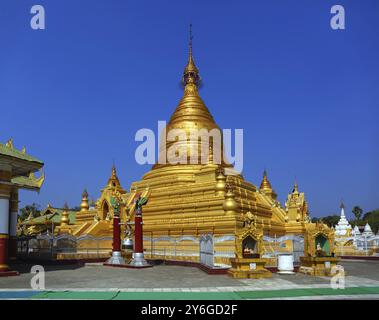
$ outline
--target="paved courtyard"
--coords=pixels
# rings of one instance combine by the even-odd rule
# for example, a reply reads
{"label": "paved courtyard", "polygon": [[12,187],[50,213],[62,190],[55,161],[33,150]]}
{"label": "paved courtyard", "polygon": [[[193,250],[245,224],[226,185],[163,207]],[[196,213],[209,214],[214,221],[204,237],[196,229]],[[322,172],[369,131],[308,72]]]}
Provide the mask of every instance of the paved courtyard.
{"label": "paved courtyard", "polygon": [[[273,274],[272,279],[234,279],[226,275],[209,275],[194,267],[190,267],[166,265],[158,265],[151,268],[138,270],[134,269],[105,267],[100,264],[49,266],[45,266],[45,289],[43,293],[37,292],[42,298],[64,298],[61,292],[81,292],[81,298],[91,298],[98,293],[102,293],[102,298],[114,298],[116,293],[130,293],[128,298],[154,299],[154,293],[167,293],[157,298],[170,297],[180,299],[179,293],[184,294],[183,298],[194,298],[187,295],[197,293],[197,298],[223,298],[227,299],[250,298],[299,298],[303,297],[324,298],[331,296],[335,298],[362,298],[379,299],[379,261],[344,261],[341,263],[347,273],[345,280],[345,290],[333,290],[330,286],[330,277],[312,277],[297,273],[293,275],[285,275]],[[31,265],[17,265],[13,266],[22,274],[18,277],[0,278],[0,298],[17,298],[17,294],[31,290],[30,281],[34,275],[30,273]]]}

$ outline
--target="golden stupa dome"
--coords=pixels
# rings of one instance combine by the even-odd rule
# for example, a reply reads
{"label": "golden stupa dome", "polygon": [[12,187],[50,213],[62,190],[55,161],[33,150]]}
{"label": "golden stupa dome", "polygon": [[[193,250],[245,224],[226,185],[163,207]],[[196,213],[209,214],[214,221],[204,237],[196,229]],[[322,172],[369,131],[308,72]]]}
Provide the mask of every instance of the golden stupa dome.
{"label": "golden stupa dome", "polygon": [[[231,166],[224,161],[222,131],[218,126],[199,94],[199,85],[201,80],[199,71],[195,64],[192,52],[192,34],[190,34],[189,53],[188,61],[183,73],[182,81],[184,88],[184,93],[169,121],[166,127],[166,136],[162,135],[159,150],[159,158],[167,159],[166,163],[160,162],[154,165],[153,169],[178,165],[189,164],[193,167],[196,165],[202,165],[211,163],[227,167]],[[183,158],[183,162],[173,163],[169,160],[178,155],[178,149],[182,150],[181,155],[187,156],[187,158]],[[180,129],[187,134],[185,139],[180,139],[175,135],[176,129]],[[207,156],[202,149],[204,147],[207,153],[214,153],[210,156]],[[199,130],[197,136],[193,135],[194,130]],[[206,140],[207,146],[201,142]],[[191,159],[191,155],[194,155],[195,160]],[[220,138],[215,141],[214,136]],[[199,136],[204,138],[199,141]],[[201,155],[205,156],[202,161]],[[202,129],[207,131],[201,132]]]}

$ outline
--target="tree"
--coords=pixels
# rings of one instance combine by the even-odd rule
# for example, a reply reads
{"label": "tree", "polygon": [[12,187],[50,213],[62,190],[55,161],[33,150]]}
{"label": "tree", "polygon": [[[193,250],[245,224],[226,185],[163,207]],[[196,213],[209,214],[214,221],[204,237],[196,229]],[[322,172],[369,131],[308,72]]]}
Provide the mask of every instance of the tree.
{"label": "tree", "polygon": [[327,216],[322,218],[323,222],[329,226],[329,227],[333,227],[333,226],[337,225],[340,219],[340,216],[338,215],[329,215],[331,216]]}
{"label": "tree", "polygon": [[33,218],[40,216],[40,211],[41,213],[40,207],[41,206],[35,203],[30,204],[32,205],[27,205],[24,207],[20,209],[20,214],[19,216],[21,220],[22,221],[26,220],[30,215],[31,214]]}
{"label": "tree", "polygon": [[369,223],[370,227],[371,225],[372,230],[375,234],[378,232],[379,228],[379,209],[377,209],[366,213],[363,218],[364,221]]}
{"label": "tree", "polygon": [[361,219],[363,211],[359,206],[354,206],[352,210],[352,212],[354,215],[356,219],[356,221],[362,220]]}
{"label": "tree", "polygon": [[330,216],[320,217],[322,218],[313,217],[311,220],[312,223],[320,222],[324,223],[330,227],[332,227],[339,223],[340,216],[338,215],[328,215]]}

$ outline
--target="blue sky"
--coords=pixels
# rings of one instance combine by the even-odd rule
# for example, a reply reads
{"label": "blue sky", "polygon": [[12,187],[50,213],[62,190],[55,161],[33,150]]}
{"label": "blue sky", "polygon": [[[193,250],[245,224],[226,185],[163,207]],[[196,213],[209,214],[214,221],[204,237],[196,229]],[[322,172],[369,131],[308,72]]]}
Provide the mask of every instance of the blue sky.
{"label": "blue sky", "polygon": [[[259,186],[263,169],[268,169],[269,179],[282,202],[291,189],[296,178],[309,203],[312,216],[322,216],[338,212],[339,202],[343,197],[350,215],[352,205],[359,205],[366,211],[379,207],[378,130],[379,102],[379,4],[378,0],[346,1],[312,0],[206,1],[44,0],[3,0],[0,12],[0,139],[3,143],[12,136],[17,149],[25,145],[29,153],[45,161],[46,180],[40,194],[21,191],[21,206],[31,202],[61,206],[66,200],[72,206],[80,204],[82,190],[86,187],[93,198],[98,197],[110,174],[111,166],[115,160],[121,182],[126,189],[132,181],[139,180],[151,166],[138,166],[133,158],[137,144],[134,140],[135,131],[144,127],[156,130],[158,120],[168,120],[182,94],[179,82],[187,58],[188,24],[193,23],[195,59],[204,83],[200,93],[221,128],[244,128],[244,177]],[[330,8],[335,4],[342,4],[346,11],[346,31],[336,31],[330,28]],[[46,30],[36,31],[30,28],[30,8],[35,4],[44,5],[46,12]]]}

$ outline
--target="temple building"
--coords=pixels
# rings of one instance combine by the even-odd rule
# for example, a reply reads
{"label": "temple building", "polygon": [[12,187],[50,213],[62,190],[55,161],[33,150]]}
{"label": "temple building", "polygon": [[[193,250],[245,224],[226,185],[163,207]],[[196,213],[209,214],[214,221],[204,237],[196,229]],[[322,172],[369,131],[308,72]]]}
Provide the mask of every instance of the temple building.
{"label": "temple building", "polygon": [[39,216],[35,217],[31,215],[26,219],[24,221],[20,221],[18,225],[18,230],[17,235],[30,236],[38,235],[44,233],[51,233],[58,230],[61,224],[62,219],[64,224],[71,225],[75,223],[76,219],[77,210],[70,210],[67,208],[53,208],[49,203],[46,208],[39,213]]}
{"label": "temple building", "polygon": [[17,254],[17,231],[18,209],[19,197],[18,190],[23,189],[39,191],[44,180],[43,174],[38,178],[33,174],[43,168],[43,162],[27,154],[25,148],[18,150],[14,147],[12,138],[4,144],[0,143],[0,275],[13,275],[17,273],[10,270],[8,266],[8,260],[15,259]]}
{"label": "temple building", "polygon": [[[218,147],[210,143],[206,163],[181,163],[175,164],[158,162],[138,181],[133,182],[129,188],[124,189],[118,179],[115,166],[112,168],[110,177],[96,202],[89,206],[87,191],[83,192],[80,211],[68,214],[69,218],[63,220],[58,209],[52,209],[44,214],[48,220],[61,219],[55,230],[55,234],[67,234],[80,239],[87,236],[98,237],[112,237],[113,208],[111,204],[111,197],[115,197],[120,204],[122,228],[123,236],[130,234],[129,227],[134,215],[134,199],[137,193],[150,196],[147,205],[143,207],[144,235],[144,245],[147,258],[156,259],[200,261],[204,250],[211,254],[215,265],[230,265],[230,259],[243,249],[254,255],[255,245],[254,234],[258,237],[304,236],[310,223],[308,208],[304,193],[299,191],[297,182],[289,194],[284,206],[279,202],[265,169],[259,188],[239,174],[233,173],[233,168],[223,156],[220,162],[215,161],[217,150],[224,154],[223,141]],[[183,147],[191,152],[199,149],[198,140],[193,140],[190,133],[193,128],[221,131],[199,93],[200,74],[195,62],[192,51],[192,41],[190,41],[188,60],[182,76],[183,94],[166,128],[166,133],[173,129],[182,129],[188,134]],[[168,141],[163,134],[159,150],[160,156],[166,157],[172,150],[173,141]],[[33,221],[26,221],[25,232],[29,232],[33,226]],[[112,242],[106,239],[105,254],[109,254]],[[209,242],[203,251],[199,249],[204,239]],[[99,245],[93,241],[93,247]],[[288,250],[292,249],[289,242]],[[42,217],[39,222],[44,221]]]}

